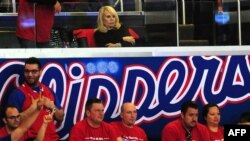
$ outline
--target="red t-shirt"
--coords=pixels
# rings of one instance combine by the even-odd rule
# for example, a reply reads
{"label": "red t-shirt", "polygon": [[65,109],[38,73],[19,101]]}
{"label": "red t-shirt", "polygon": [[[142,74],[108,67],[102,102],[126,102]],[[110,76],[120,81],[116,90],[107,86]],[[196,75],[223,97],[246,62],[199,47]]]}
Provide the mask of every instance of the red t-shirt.
{"label": "red t-shirt", "polygon": [[[166,125],[165,126],[163,130],[161,135],[162,137],[162,141],[187,141],[186,136],[186,131],[183,126],[182,124],[182,120],[181,119],[177,119],[177,120],[171,122]],[[209,133],[206,127],[203,125],[199,123],[197,123],[196,127],[192,128],[191,132],[191,136],[193,140],[198,141],[209,141]]]}
{"label": "red t-shirt", "polygon": [[20,0],[19,4],[17,21],[16,28],[16,36],[23,39],[26,39],[34,41],[43,42],[49,42],[51,33],[51,29],[54,23],[54,18],[55,12],[54,7],[52,4],[51,6],[38,4],[29,3],[28,0]]}
{"label": "red t-shirt", "polygon": [[99,140],[106,141],[117,141],[117,137],[118,137],[113,127],[109,124],[103,121],[100,126],[101,127],[95,128],[91,127],[88,123],[86,119],[83,120],[78,122],[73,126],[73,127],[70,132],[69,139],[69,141],[101,141]]}
{"label": "red t-shirt", "polygon": [[124,140],[142,141],[147,141],[147,136],[143,129],[135,125],[131,128],[124,126],[125,125],[121,122],[117,122],[117,121],[115,122],[111,122],[111,124],[115,129],[117,132],[118,136],[121,136],[123,139]]}
{"label": "red t-shirt", "polygon": [[212,131],[207,127],[208,130],[210,135],[210,141],[224,141],[224,128],[223,127],[219,127],[217,132],[214,132]]}
{"label": "red t-shirt", "polygon": [[[23,93],[25,96],[25,100],[22,108],[23,110],[24,111],[29,108],[29,107],[32,103],[31,96],[35,99],[39,97],[39,94],[36,92],[30,87],[29,87],[26,83],[19,87],[18,87]],[[31,137],[35,138],[40,128],[43,123],[43,119],[44,115],[48,115],[50,111],[49,109],[44,106],[36,120],[31,127],[28,132],[28,136]],[[44,141],[58,141],[59,139],[59,135],[57,134],[56,127],[54,123],[55,122],[50,122],[48,125],[44,139]],[[55,101],[54,95],[52,93],[49,88],[44,85],[40,83],[39,82],[39,87],[44,90],[43,91],[41,94],[46,97],[53,101]]]}

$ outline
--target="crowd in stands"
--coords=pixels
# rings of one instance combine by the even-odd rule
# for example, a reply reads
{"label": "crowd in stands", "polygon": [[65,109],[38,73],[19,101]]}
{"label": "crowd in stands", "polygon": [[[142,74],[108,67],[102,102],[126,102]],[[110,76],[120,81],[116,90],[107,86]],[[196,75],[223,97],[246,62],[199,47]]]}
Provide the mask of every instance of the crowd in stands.
{"label": "crowd in stands", "polygon": [[[24,70],[25,83],[17,88],[10,94],[7,105],[3,109],[1,106],[2,119],[4,126],[0,128],[0,141],[16,141],[21,140],[56,141],[60,139],[60,138],[56,130],[56,124],[61,123],[64,119],[65,114],[64,111],[60,105],[58,99],[51,89],[38,81],[41,74],[41,65],[39,59],[31,57],[25,61]],[[85,105],[85,117],[82,121],[77,121],[70,131],[68,141],[74,141],[83,140],[87,141],[92,140],[103,140],[120,141],[124,140],[143,141],[147,141],[148,137],[144,129],[136,125],[137,113],[136,106],[130,102],[123,103],[120,110],[120,121],[113,121],[109,123],[104,121],[104,105],[101,99],[95,98],[89,98]],[[186,140],[190,141],[194,140],[201,141],[224,141],[224,126],[219,124],[221,118],[219,105],[209,103],[203,106],[202,115],[205,121],[205,124],[199,123],[198,117],[199,113],[199,107],[195,102],[190,100],[183,103],[180,108],[181,113],[179,118],[166,124],[162,130],[161,137],[161,141],[168,141],[166,140],[177,141]],[[249,125],[250,121],[250,112],[246,112],[241,115],[239,122],[239,125]]]}

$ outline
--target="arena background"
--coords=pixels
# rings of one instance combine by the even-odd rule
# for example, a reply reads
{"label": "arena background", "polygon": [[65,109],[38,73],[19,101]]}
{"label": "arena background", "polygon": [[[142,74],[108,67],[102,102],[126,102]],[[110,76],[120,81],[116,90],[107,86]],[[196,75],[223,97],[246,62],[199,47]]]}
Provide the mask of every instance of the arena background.
{"label": "arena background", "polygon": [[[205,103],[217,103],[221,108],[221,124],[235,124],[239,121],[239,117],[242,112],[249,111],[249,94],[250,90],[249,55],[250,51],[248,46],[229,46],[227,47],[192,47],[186,48],[181,47],[157,48],[142,48],[133,49],[129,48],[109,49],[100,48],[86,49],[29,49],[9,50],[1,49],[0,54],[0,97],[1,107],[5,104],[9,95],[14,88],[23,82],[23,70],[24,60],[29,57],[34,56],[40,58],[43,66],[43,72],[40,80],[47,85],[52,88],[58,97],[66,113],[64,121],[61,125],[58,125],[58,131],[62,140],[66,140],[70,129],[76,122],[84,118],[84,105],[87,99],[91,97],[98,97],[104,100],[105,106],[105,121],[119,120],[119,109],[122,103],[126,101],[130,101],[136,104],[138,112],[137,124],[146,130],[149,140],[154,141],[160,140],[161,131],[165,124],[179,117],[180,112],[179,110],[182,102],[190,99],[196,101],[201,109]],[[201,116],[199,121],[203,122]]]}

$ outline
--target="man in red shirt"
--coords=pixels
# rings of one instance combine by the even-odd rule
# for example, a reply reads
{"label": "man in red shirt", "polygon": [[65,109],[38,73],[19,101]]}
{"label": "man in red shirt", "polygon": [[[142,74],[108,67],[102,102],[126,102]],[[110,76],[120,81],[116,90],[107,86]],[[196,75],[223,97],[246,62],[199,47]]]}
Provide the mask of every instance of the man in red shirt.
{"label": "man in red shirt", "polygon": [[104,106],[101,100],[99,99],[88,99],[87,104],[86,102],[85,112],[86,118],[83,120],[76,123],[73,127],[70,132],[69,139],[69,141],[101,141],[99,140],[106,141],[117,141],[118,136],[117,135],[114,129],[110,124],[103,121],[104,117]]}
{"label": "man in red shirt", "polygon": [[[26,133],[38,116],[43,105],[43,102],[41,98],[36,99],[36,100],[32,98],[32,103],[27,112],[20,114],[18,110],[15,106],[9,105],[8,105],[3,109],[2,113],[3,117],[2,119],[4,123],[4,126],[0,128],[0,140],[3,141],[14,141],[25,140],[28,138],[27,133]],[[30,115],[32,116],[27,116]]]}
{"label": "man in red shirt", "polygon": [[[39,129],[43,123],[43,119],[44,115],[48,115],[50,113],[55,110],[54,117],[55,120],[60,123],[63,121],[64,117],[64,112],[60,104],[60,103],[55,94],[51,89],[40,82],[39,83],[39,78],[42,72],[41,69],[41,65],[40,61],[36,58],[34,57],[30,57],[25,61],[24,70],[25,83],[20,86],[15,90],[13,91],[9,97],[8,102],[9,104],[14,105],[16,106],[21,113],[26,112],[32,103],[31,96],[36,100],[39,96],[43,96],[44,101],[44,105],[38,117],[32,126],[29,131],[29,136],[34,139],[37,135]],[[44,141],[58,141],[59,139],[54,122],[50,122],[48,125],[45,136]]]}
{"label": "man in red shirt", "polygon": [[60,12],[61,10],[61,6],[59,2],[55,0],[50,0],[52,2],[44,2],[49,0],[21,0],[19,2],[18,14],[16,28],[16,35],[22,48],[36,48],[34,47],[43,48],[48,48],[49,46],[50,36],[52,27],[54,23],[54,16],[56,12]]}
{"label": "man in red shirt", "polygon": [[147,141],[147,136],[143,129],[136,125],[135,126],[135,122],[137,117],[137,111],[135,105],[131,103],[127,102],[128,103],[124,103],[121,108],[121,112],[120,116],[122,120],[123,121],[117,121],[111,122],[111,123],[118,133],[118,134],[122,139],[123,140],[143,141]]}
{"label": "man in red shirt", "polygon": [[206,127],[198,122],[198,106],[195,102],[191,101],[187,101],[183,103],[181,107],[181,118],[171,122],[166,125],[165,126],[161,134],[162,139],[160,140],[165,141],[193,141],[191,140],[200,141],[209,141],[209,133]]}

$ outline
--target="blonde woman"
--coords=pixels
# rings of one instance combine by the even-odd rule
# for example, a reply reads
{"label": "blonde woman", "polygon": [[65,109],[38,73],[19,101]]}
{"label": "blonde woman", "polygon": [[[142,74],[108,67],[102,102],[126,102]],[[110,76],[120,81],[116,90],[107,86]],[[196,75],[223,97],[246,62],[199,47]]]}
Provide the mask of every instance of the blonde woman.
{"label": "blonde woman", "polygon": [[126,26],[120,23],[118,15],[116,11],[113,7],[109,6],[104,6],[100,8],[98,17],[97,22],[98,26],[97,29],[94,34],[95,41],[97,46],[100,47],[119,47],[134,46],[135,42],[135,39],[129,34],[128,29]]}

